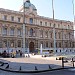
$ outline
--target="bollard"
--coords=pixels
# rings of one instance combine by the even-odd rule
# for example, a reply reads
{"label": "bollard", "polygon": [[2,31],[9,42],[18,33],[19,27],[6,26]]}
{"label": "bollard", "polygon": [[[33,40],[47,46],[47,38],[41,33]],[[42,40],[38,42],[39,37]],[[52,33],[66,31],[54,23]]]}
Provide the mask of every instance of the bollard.
{"label": "bollard", "polygon": [[4,64],[3,62],[0,66],[3,66]]}
{"label": "bollard", "polygon": [[21,69],[21,65],[19,69],[20,71]]}
{"label": "bollard", "polygon": [[72,57],[73,68],[74,66],[74,62]]}
{"label": "bollard", "polygon": [[36,66],[35,65],[35,70],[38,70]]}
{"label": "bollard", "polygon": [[6,69],[9,68],[9,63],[6,67]]}
{"label": "bollard", "polygon": [[50,70],[51,69],[52,69],[50,65],[48,65]]}
{"label": "bollard", "polygon": [[62,68],[64,68],[64,60],[62,56]]}

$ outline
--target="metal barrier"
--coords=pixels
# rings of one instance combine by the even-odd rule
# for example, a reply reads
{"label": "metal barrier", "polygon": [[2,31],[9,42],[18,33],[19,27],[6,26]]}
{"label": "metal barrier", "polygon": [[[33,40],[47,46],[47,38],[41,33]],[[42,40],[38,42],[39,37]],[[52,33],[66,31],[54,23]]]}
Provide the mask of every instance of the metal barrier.
{"label": "metal barrier", "polygon": [[74,62],[75,62],[74,58],[70,58],[62,57],[62,68],[64,68],[64,64],[67,63],[72,63],[72,67],[74,67]]}

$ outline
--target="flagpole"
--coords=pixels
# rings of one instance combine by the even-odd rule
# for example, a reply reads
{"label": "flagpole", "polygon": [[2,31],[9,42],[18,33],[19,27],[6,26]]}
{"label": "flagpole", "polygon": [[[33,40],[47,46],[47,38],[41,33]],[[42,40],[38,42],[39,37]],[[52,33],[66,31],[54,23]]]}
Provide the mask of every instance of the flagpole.
{"label": "flagpole", "polygon": [[[72,0],[73,10],[73,17],[74,15],[74,0]],[[74,39],[75,37],[75,26],[74,28]],[[73,21],[73,27],[74,25],[74,20]],[[72,18],[74,19],[74,17]],[[73,44],[74,44],[74,43],[73,42]],[[74,48],[74,47],[73,46],[73,48]]]}
{"label": "flagpole", "polygon": [[53,29],[54,41],[54,54],[56,51],[56,45],[55,34],[55,30],[54,19],[54,2],[53,1],[55,0],[52,0],[52,6],[53,18]]}
{"label": "flagpole", "polygon": [[73,10],[73,17],[74,15],[74,0],[72,0]]}
{"label": "flagpole", "polygon": [[25,0],[23,0],[23,51],[25,52],[26,51],[25,48]]}

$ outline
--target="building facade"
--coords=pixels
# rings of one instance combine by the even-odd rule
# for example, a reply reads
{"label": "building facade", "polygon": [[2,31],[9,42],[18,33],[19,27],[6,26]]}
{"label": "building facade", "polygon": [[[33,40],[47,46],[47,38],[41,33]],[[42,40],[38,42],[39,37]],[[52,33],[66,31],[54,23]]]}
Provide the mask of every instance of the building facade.
{"label": "building facade", "polygon": [[[30,52],[34,52],[36,49],[40,49],[40,45],[42,44],[44,50],[45,49],[54,50],[54,41],[53,28],[55,28],[55,38],[56,50],[54,51],[59,52],[66,52],[70,51],[68,52],[74,51],[75,44],[74,41],[74,27],[73,22],[69,21],[55,19],[54,22],[52,18],[44,17],[45,16],[40,16],[37,14],[37,10],[35,6],[32,4],[31,4],[30,0],[26,0],[25,5],[25,44],[26,50]],[[0,8],[0,50],[1,52],[5,50],[8,50],[6,51],[11,52],[12,48],[14,50],[23,50],[21,51],[25,52],[23,49],[23,12],[10,10],[6,9]]]}

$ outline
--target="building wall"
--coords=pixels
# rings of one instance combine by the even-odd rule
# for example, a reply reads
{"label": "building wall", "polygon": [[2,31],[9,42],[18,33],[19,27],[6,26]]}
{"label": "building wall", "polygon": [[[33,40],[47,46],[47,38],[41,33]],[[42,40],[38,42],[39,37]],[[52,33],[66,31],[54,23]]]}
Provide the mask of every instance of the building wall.
{"label": "building wall", "polygon": [[[75,45],[74,40],[74,29],[73,22],[63,20],[59,20],[55,19],[54,22],[54,24],[52,18],[43,17],[36,14],[31,13],[27,13],[25,16],[25,21],[26,31],[25,35],[26,39],[25,37],[26,41],[26,47],[29,51],[29,46],[30,42],[33,42],[34,44],[34,49],[40,49],[40,45],[42,44],[43,45],[43,49],[48,49],[52,50],[54,49],[54,45],[53,41],[54,43],[53,28],[55,24],[55,33],[56,37],[55,35],[56,45],[56,51],[57,49],[59,53],[61,49],[62,51],[65,50],[65,51],[68,50],[74,50]],[[16,50],[20,50],[18,49],[22,50],[23,48],[23,12],[9,10],[0,8],[0,47],[1,51],[5,50],[9,51],[7,50],[11,51],[12,49]],[[30,20],[30,19],[32,19],[31,23]],[[6,18],[4,17],[5,15],[6,17]],[[10,18],[13,17],[15,18]],[[5,28],[7,29],[2,29]],[[21,31],[18,31],[19,30]]]}

